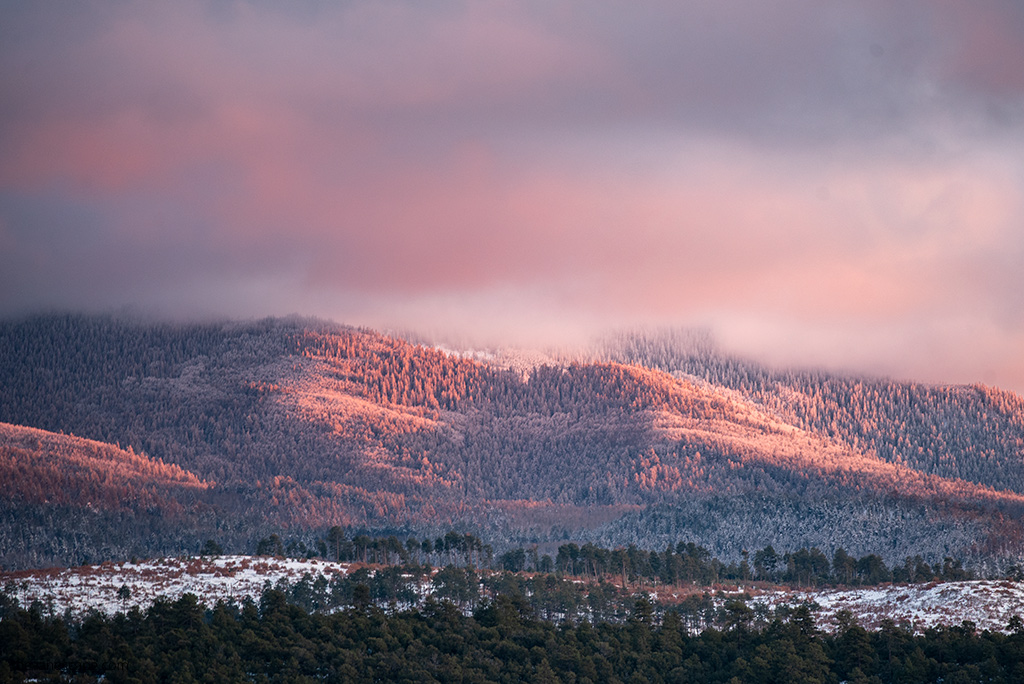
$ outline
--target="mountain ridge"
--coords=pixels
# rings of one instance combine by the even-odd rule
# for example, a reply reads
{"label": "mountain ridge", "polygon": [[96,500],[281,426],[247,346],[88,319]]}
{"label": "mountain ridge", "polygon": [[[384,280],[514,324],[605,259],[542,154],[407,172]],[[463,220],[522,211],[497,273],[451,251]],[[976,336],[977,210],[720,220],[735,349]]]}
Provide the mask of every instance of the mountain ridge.
{"label": "mountain ridge", "polygon": [[[180,541],[195,546],[208,534],[241,551],[272,529],[310,535],[334,525],[365,529],[427,530],[455,526],[481,533],[500,545],[559,537],[653,544],[689,536],[728,560],[750,545],[751,537],[785,548],[816,545],[831,549],[855,538],[858,553],[880,551],[891,561],[917,553],[933,559],[953,554],[966,559],[1015,559],[1020,554],[1024,511],[1024,401],[1014,394],[983,387],[926,386],[808,371],[779,371],[717,353],[706,340],[627,336],[596,349],[592,359],[524,366],[432,348],[362,329],[300,318],[225,323],[169,324],[67,314],[0,322],[0,421],[118,444],[183,470],[208,483]],[[8,500],[5,527],[16,530],[23,520],[54,512],[16,509]],[[913,521],[914,533],[889,530],[887,520]],[[12,563],[20,550],[7,545],[1,562]],[[742,504],[763,501],[762,513]],[[123,553],[141,542],[125,538]]]}

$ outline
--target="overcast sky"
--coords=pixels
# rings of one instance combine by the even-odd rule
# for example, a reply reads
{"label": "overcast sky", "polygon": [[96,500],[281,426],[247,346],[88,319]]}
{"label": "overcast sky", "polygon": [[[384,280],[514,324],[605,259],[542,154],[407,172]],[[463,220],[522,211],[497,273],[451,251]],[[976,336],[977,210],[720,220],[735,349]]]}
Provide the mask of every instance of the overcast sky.
{"label": "overcast sky", "polygon": [[1024,4],[1016,0],[531,1],[458,2],[413,0],[96,2],[6,1],[0,10],[0,316],[46,309],[134,310],[172,316],[308,314],[379,327],[425,327],[523,343],[579,341],[605,328],[636,324],[709,326],[727,347],[777,362],[860,370],[925,381],[982,382],[1024,392]]}

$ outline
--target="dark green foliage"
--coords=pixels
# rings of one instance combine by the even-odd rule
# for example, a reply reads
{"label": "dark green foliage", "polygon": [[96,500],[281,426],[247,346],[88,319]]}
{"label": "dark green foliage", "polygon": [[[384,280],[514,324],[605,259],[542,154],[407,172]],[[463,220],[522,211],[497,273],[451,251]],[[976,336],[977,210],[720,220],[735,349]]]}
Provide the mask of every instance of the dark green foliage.
{"label": "dark green foliage", "polygon": [[136,609],[109,618],[96,613],[78,621],[44,615],[37,605],[25,610],[0,593],[0,680],[150,682],[456,681],[483,682],[780,682],[921,682],[1020,682],[1024,652],[1024,633],[978,632],[970,623],[913,634],[890,623],[873,633],[863,629],[848,615],[841,615],[834,635],[817,630],[811,612],[804,607],[755,628],[738,601],[729,608],[733,627],[695,632],[677,612],[669,612],[660,620],[644,597],[636,599],[629,617],[615,622],[556,623],[539,619],[518,592],[500,593],[467,616],[450,603],[430,600],[417,610],[384,613],[368,601],[369,587],[358,583],[356,606],[328,613],[302,608],[286,590],[267,589],[258,604],[202,606],[188,593],[176,601],[157,600],[146,612]]}
{"label": "dark green foliage", "polygon": [[271,534],[270,536],[260,540],[256,548],[256,555],[261,556],[285,556],[285,550],[284,545],[278,534]]}
{"label": "dark green foliage", "polygon": [[220,544],[209,538],[203,545],[200,554],[204,556],[216,556],[223,555],[224,551]]}
{"label": "dark green foliage", "polygon": [[[904,564],[890,569],[878,554],[867,554],[859,559],[838,548],[831,561],[821,550],[804,548],[780,554],[770,545],[753,553],[753,568],[742,563],[725,564],[705,548],[690,542],[668,545],[664,551],[649,551],[633,545],[611,550],[589,543],[559,545],[555,561],[546,556],[527,562],[537,552],[520,547],[508,550],[487,562],[474,550],[488,548],[474,535],[450,532],[437,539],[436,545],[428,540],[421,545],[411,538],[404,544],[395,536],[377,537],[361,534],[348,542],[344,529],[337,527],[329,529],[321,548],[331,560],[370,562],[380,565],[404,566],[406,572],[422,573],[421,562],[454,569],[479,567],[515,573],[525,570],[581,577],[593,581],[613,581],[622,586],[692,585],[706,586],[716,582],[760,581],[804,587],[876,585],[885,582],[918,583],[974,579],[974,574],[962,567],[960,561],[947,557],[941,565],[930,566],[919,556],[905,559]],[[286,543],[275,533],[257,544],[257,555],[296,556],[288,550],[306,547],[293,539]],[[447,573],[439,582],[448,581]]]}
{"label": "dark green foliage", "polygon": [[499,557],[500,568],[510,572],[519,572],[524,570],[526,561],[526,554],[524,549],[521,548],[509,551],[503,554]]}
{"label": "dark green foliage", "polygon": [[[624,585],[706,585],[720,581],[764,581],[798,586],[873,585],[894,580],[906,583],[973,579],[974,575],[961,567],[961,563],[950,558],[932,568],[919,557],[907,558],[903,566],[890,570],[880,556],[872,553],[858,559],[837,548],[832,560],[817,548],[804,548],[781,555],[770,545],[754,553],[753,569],[743,561],[726,565],[706,549],[690,542],[670,545],[662,552],[645,550],[632,545],[624,549],[609,550],[590,543],[581,546],[571,543],[560,545],[553,569],[559,573],[594,579],[614,578]],[[521,548],[508,551],[498,557],[498,569],[514,572],[523,569],[527,553]]]}

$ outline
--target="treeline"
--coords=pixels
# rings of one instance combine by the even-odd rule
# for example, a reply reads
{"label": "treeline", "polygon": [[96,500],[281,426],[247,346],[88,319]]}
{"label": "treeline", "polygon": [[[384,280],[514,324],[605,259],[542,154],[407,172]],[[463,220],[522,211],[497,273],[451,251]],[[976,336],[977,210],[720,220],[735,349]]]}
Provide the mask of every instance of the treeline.
{"label": "treeline", "polygon": [[[437,569],[424,565],[393,565],[382,567],[362,566],[346,574],[308,574],[293,582],[281,580],[272,588],[284,595],[289,602],[311,612],[334,612],[341,609],[374,607],[392,613],[415,608],[431,601],[448,601],[465,614],[500,596],[513,596],[537,618],[555,622],[622,622],[628,617],[635,600],[633,592],[610,582],[582,583],[554,574],[519,574],[450,565]],[[709,626],[727,623],[731,614],[711,592],[694,593],[672,609],[679,613],[690,630],[696,632]]]}
{"label": "treeline", "polygon": [[907,555],[920,555],[933,565],[948,556],[959,559],[966,566],[997,574],[1007,562],[978,562],[989,553],[996,558],[1016,557],[1003,551],[1014,548],[1013,526],[1008,526],[1007,533],[992,532],[979,540],[977,521],[959,514],[956,506],[925,500],[878,499],[852,496],[834,496],[811,501],[782,496],[766,497],[754,492],[742,497],[730,497],[722,495],[688,497],[672,505],[650,506],[617,519],[608,531],[590,540],[606,548],[622,545],[617,539],[624,538],[642,548],[663,549],[683,539],[705,547],[718,557],[740,563],[743,548],[751,553],[770,544],[777,549],[817,548],[832,551],[841,547],[858,558],[872,554],[879,554],[890,568],[904,564]]}
{"label": "treeline", "polygon": [[[381,538],[358,533],[350,539],[343,528],[335,526],[312,544],[297,538],[285,541],[276,533],[260,540],[256,547],[256,554],[311,558],[317,556],[333,560],[418,568],[423,565],[446,566],[566,575],[597,581],[617,582],[623,588],[691,584],[707,586],[723,581],[738,582],[760,581],[804,587],[877,585],[885,582],[918,583],[975,579],[974,573],[962,567],[961,561],[947,557],[940,563],[930,564],[920,556],[906,557],[903,563],[889,567],[880,555],[869,554],[856,558],[839,547],[830,558],[817,548],[778,553],[770,544],[752,554],[744,553],[741,562],[724,563],[705,548],[690,542],[681,542],[662,551],[648,551],[631,544],[625,548],[608,549],[592,544],[565,543],[559,546],[555,556],[539,553],[536,546],[515,548],[495,556],[493,548],[474,535],[450,531],[442,536],[420,540],[411,536],[402,541],[396,534]],[[220,548],[210,540],[205,547],[219,554]]]}
{"label": "treeline", "polygon": [[1024,679],[1024,622],[1012,617],[1008,634],[977,630],[972,623],[930,629],[919,636],[888,621],[873,633],[861,628],[848,613],[840,615],[834,632],[821,632],[807,605],[774,616],[756,628],[740,603],[732,607],[733,621],[692,635],[677,612],[669,611],[658,621],[646,599],[637,598],[623,622],[555,623],[538,618],[521,596],[506,593],[478,604],[469,616],[450,601],[427,600],[418,609],[389,613],[372,606],[363,588],[350,608],[333,612],[311,611],[296,604],[284,590],[267,589],[258,603],[202,605],[189,593],[176,601],[158,600],[144,612],[136,608],[109,618],[97,612],[80,620],[48,615],[40,603],[24,608],[5,595],[0,595],[0,683],[27,681],[196,682],[202,681],[361,682],[611,682],[807,683],[870,682],[1018,682]]}
{"label": "treeline", "polygon": [[[255,547],[256,555],[266,555],[302,558],[320,557],[331,560],[386,565],[418,566],[423,565],[444,565],[474,567],[490,567],[493,560],[493,547],[474,535],[451,531],[435,539],[427,538],[420,541],[410,535],[404,542],[395,535],[372,537],[362,532],[349,538],[343,528],[334,525],[323,537],[313,540],[294,538],[284,541],[277,533],[261,539]],[[222,552],[216,542],[209,540],[204,548],[215,550],[209,555],[216,555]]]}
{"label": "treeline", "polygon": [[[948,557],[940,565],[930,566],[921,556],[907,557],[903,564],[889,568],[877,553],[855,558],[841,548],[836,550],[831,560],[817,548],[803,548],[793,552],[778,553],[770,544],[751,555],[744,553],[741,562],[726,564],[716,558],[706,549],[689,542],[681,542],[660,552],[640,549],[633,545],[623,549],[608,550],[588,543],[581,546],[572,543],[561,545],[552,566],[556,572],[592,578],[618,576],[631,583],[675,585],[684,582],[707,585],[722,581],[764,581],[805,587],[875,585],[887,582],[913,583],[972,579],[974,574],[963,568],[961,562]],[[527,554],[520,548],[502,555],[499,559],[506,570],[523,569]],[[542,561],[537,569],[543,571],[553,563]]]}

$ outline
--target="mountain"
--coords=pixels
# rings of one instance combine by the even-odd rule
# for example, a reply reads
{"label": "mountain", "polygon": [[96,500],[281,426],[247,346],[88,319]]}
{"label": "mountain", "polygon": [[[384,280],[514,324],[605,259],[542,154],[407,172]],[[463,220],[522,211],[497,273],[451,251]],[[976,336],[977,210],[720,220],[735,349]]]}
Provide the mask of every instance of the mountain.
{"label": "mountain", "polygon": [[626,332],[603,339],[597,357],[610,361],[661,370],[677,377],[696,379],[719,388],[731,390],[765,408],[788,424],[837,441],[848,447],[890,463],[904,464],[922,473],[980,483],[1000,490],[1022,492],[1024,483],[1024,398],[1013,393],[979,385],[963,386],[929,385],[798,370],[780,371],[717,353],[708,338],[683,331],[669,331],[656,334]]}
{"label": "mountain", "polygon": [[[298,318],[239,323],[168,324],[99,316],[55,315],[0,321],[0,422],[122,446],[125,454],[161,466],[118,480],[118,486],[152,494],[122,497],[125,506],[102,515],[75,501],[20,494],[5,501],[0,562],[18,567],[66,558],[169,552],[168,545],[194,551],[206,537],[243,552],[271,531],[312,538],[332,526],[435,534],[453,527],[474,531],[497,545],[566,539],[659,547],[682,540],[698,542],[726,560],[770,544],[782,549],[808,546],[880,554],[891,562],[916,553],[933,560],[951,555],[974,563],[1014,561],[1024,547],[1024,403],[1017,395],[983,387],[926,386],[805,371],[779,371],[721,354],[702,337],[625,334],[604,340],[590,356],[538,365],[502,364],[481,354],[455,354],[366,330]],[[168,538],[124,531],[116,545],[90,543],[113,523],[110,515],[160,518],[166,509],[176,521]],[[44,491],[57,485],[51,471],[20,465],[15,490]],[[177,467],[190,486],[160,484],[160,468]],[[55,530],[50,539],[38,536],[42,519]],[[34,535],[31,554],[24,547],[25,534]],[[53,544],[68,529],[71,542]]]}

